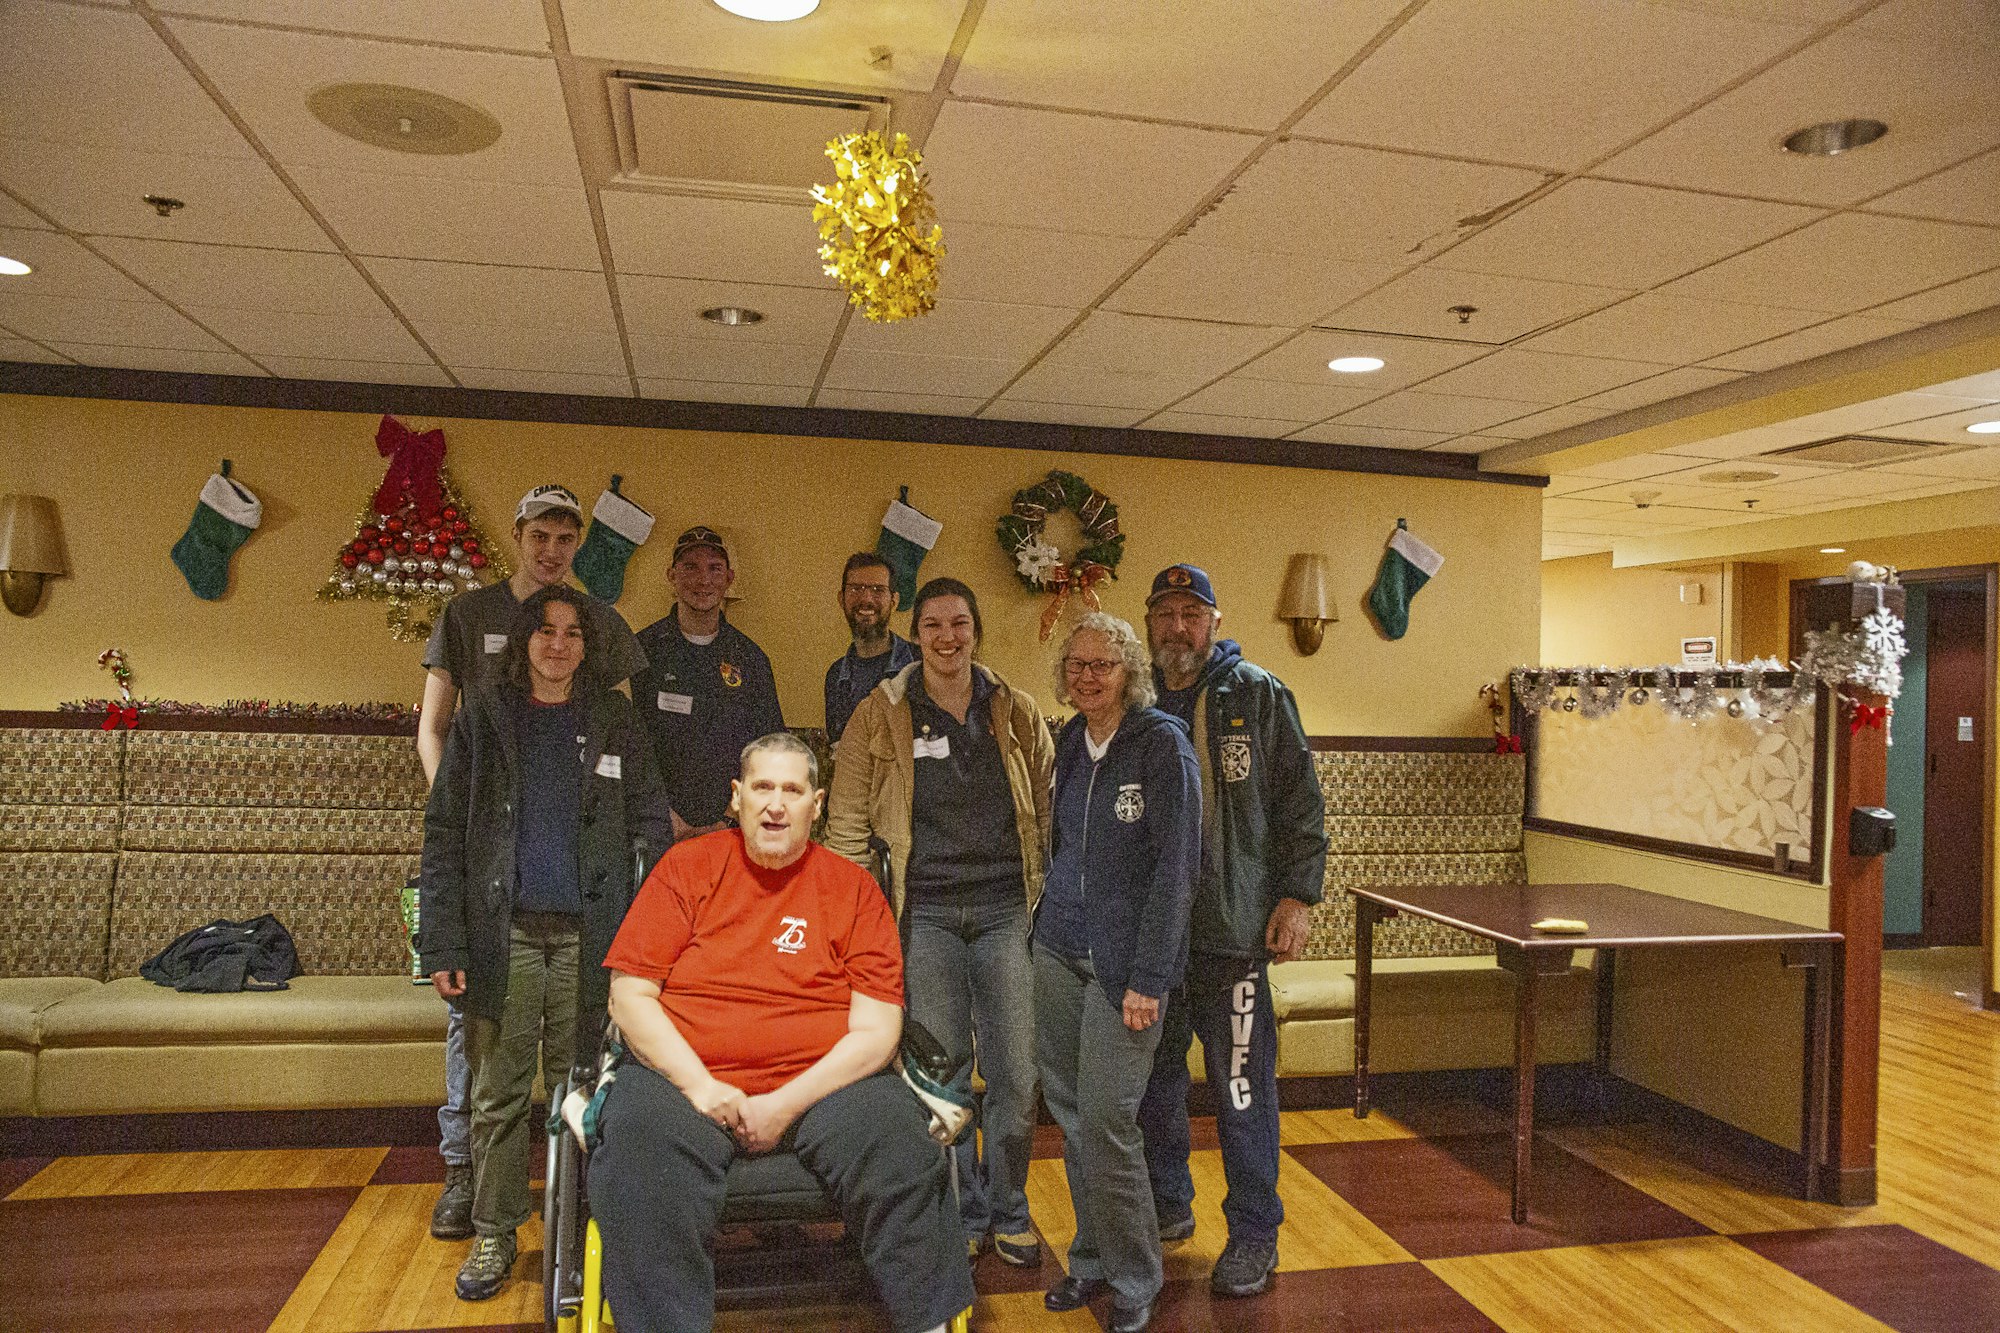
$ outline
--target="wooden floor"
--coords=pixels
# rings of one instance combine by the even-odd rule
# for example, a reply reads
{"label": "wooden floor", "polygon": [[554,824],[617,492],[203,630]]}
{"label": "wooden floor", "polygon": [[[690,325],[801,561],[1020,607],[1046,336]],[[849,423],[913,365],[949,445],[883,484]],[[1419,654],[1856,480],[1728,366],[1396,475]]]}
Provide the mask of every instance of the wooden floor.
{"label": "wooden floor", "polygon": [[[1717,1149],[1641,1124],[1556,1127],[1539,1139],[1537,1209],[1526,1228],[1506,1222],[1507,1124],[1497,1110],[1475,1103],[1394,1105],[1365,1123],[1340,1110],[1287,1113],[1281,1186],[1288,1208],[1275,1291],[1249,1302],[1210,1301],[1203,1279],[1222,1241],[1220,1160],[1212,1149],[1196,1152],[1198,1233],[1170,1253],[1159,1330],[1772,1330],[2000,1330],[2000,1015],[1978,1012],[1955,996],[1936,959],[1895,959],[1884,984],[1879,1204],[1859,1211],[1801,1202]],[[493,1302],[461,1304],[450,1288],[464,1245],[432,1241],[425,1225],[441,1171],[429,1150],[368,1148],[0,1159],[0,1330],[294,1330],[301,1333],[540,1328],[539,1229],[527,1228],[515,1279]],[[1044,1156],[1032,1165],[1030,1192],[1048,1254],[1039,1272],[980,1260],[975,1329],[1093,1329],[1105,1310],[1049,1316],[1040,1304],[1073,1228],[1059,1160]],[[730,1313],[722,1329],[876,1330],[885,1326],[866,1305]]]}

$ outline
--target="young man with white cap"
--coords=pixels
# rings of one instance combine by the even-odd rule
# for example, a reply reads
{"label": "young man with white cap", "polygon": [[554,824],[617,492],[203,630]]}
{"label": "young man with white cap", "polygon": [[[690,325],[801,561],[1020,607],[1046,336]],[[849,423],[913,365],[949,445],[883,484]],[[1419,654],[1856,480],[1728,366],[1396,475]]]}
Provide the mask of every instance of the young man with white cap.
{"label": "young man with white cap", "polygon": [[[517,568],[510,578],[454,596],[437,621],[422,658],[427,674],[416,744],[427,782],[435,779],[461,692],[472,685],[497,683],[509,635],[522,601],[541,588],[567,581],[583,531],[583,512],[575,495],[562,485],[544,484],[531,489],[518,503],[513,530]],[[472,1163],[470,1121],[470,1070],[465,1056],[462,1011],[451,1007],[446,1040],[446,1102],[439,1110],[440,1150],[446,1164],[446,1185],[432,1216],[431,1234],[444,1239],[464,1239],[472,1234]],[[610,605],[584,597],[596,641],[605,646],[605,684],[617,685],[644,669],[646,659],[625,619]]]}

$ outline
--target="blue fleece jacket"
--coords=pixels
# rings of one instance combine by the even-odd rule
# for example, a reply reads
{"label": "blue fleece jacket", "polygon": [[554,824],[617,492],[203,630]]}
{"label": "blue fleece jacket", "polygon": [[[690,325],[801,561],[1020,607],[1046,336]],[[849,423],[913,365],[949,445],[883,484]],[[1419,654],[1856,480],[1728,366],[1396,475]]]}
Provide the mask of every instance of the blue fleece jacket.
{"label": "blue fleece jacket", "polygon": [[1155,708],[1127,713],[1102,760],[1092,763],[1085,745],[1085,721],[1080,715],[1065,725],[1056,742],[1055,802],[1059,805],[1083,788],[1083,827],[1073,835],[1060,826],[1052,832],[1051,865],[1074,866],[1080,883],[1089,953],[1098,983],[1116,1005],[1127,989],[1162,999],[1180,981],[1186,964],[1189,911],[1199,871],[1201,818],[1199,766],[1184,724]]}

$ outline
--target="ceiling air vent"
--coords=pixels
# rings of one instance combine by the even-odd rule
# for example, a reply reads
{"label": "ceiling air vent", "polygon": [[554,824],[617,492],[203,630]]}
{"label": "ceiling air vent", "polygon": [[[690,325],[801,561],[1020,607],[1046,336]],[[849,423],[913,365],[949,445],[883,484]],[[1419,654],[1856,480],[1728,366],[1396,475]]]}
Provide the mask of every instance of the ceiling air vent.
{"label": "ceiling air vent", "polygon": [[691,77],[617,71],[609,79],[622,180],[647,183],[704,184],[747,195],[763,195],[793,201],[815,182],[832,178],[824,150],[828,141],[845,133],[888,126],[890,106],[885,97]]}
{"label": "ceiling air vent", "polygon": [[1861,435],[1847,435],[1770,452],[1759,457],[1830,467],[1866,468],[1889,463],[1935,458],[1964,451],[1971,446],[1960,444],[1944,444]]}

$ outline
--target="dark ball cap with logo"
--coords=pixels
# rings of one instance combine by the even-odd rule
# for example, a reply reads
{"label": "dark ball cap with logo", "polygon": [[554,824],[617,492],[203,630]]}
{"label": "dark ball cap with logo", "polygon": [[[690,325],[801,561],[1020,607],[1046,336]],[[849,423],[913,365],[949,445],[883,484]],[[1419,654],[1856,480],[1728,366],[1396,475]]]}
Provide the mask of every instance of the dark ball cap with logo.
{"label": "dark ball cap with logo", "polygon": [[680,534],[676,539],[673,547],[672,560],[676,561],[688,550],[700,547],[708,547],[721,555],[725,562],[733,566],[733,562],[722,537],[712,529],[704,525],[697,525]]}
{"label": "dark ball cap with logo", "polygon": [[1166,595],[1173,593],[1185,593],[1212,607],[1217,606],[1210,579],[1204,570],[1190,564],[1176,564],[1163,569],[1154,579],[1147,601],[1149,607]]}

